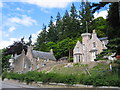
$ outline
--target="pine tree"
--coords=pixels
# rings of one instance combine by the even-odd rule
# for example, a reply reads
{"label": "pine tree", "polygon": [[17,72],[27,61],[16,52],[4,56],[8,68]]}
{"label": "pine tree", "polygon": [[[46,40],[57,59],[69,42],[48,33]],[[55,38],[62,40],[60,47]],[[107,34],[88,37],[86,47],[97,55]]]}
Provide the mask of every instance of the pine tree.
{"label": "pine tree", "polygon": [[67,10],[65,12],[65,16],[64,14],[63,19],[65,19],[69,17],[69,14]]}
{"label": "pine tree", "polygon": [[83,1],[85,0],[82,0],[82,2],[80,6],[79,17],[81,21],[81,29],[83,30],[82,33],[86,32],[86,23],[87,21],[88,28],[90,32],[91,32],[90,28],[93,17],[91,8],[89,7],[91,6],[89,2],[86,0],[86,2]]}
{"label": "pine tree", "polygon": [[[45,46],[45,43],[46,44],[48,40],[47,41],[47,36],[46,25],[43,24],[43,26],[42,30],[38,36],[37,41],[35,44],[35,48],[33,49],[38,50],[42,50],[43,51],[44,50],[42,46]],[[44,45],[43,45],[43,44],[44,44]]]}
{"label": "pine tree", "polygon": [[59,12],[58,11],[56,18],[56,24],[57,26],[60,21],[61,19],[61,16]]}
{"label": "pine tree", "polygon": [[56,42],[58,39],[57,31],[54,24],[53,23],[52,19],[54,18],[51,16],[50,23],[49,22],[49,27],[47,37],[48,37],[48,41]]}
{"label": "pine tree", "polygon": [[75,5],[74,7],[74,3],[72,3],[71,10],[70,11],[71,13],[70,14],[71,18],[75,19],[76,17],[77,19],[78,14],[77,16],[77,11]]}
{"label": "pine tree", "polygon": [[50,22],[48,26],[49,27],[53,26],[53,19],[52,21],[53,17],[51,15],[50,20]]}

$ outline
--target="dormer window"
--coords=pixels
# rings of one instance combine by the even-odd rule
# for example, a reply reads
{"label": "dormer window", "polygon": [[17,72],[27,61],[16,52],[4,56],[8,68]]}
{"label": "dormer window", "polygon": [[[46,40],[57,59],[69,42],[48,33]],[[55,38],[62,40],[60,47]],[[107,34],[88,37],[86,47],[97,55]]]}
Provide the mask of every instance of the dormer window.
{"label": "dormer window", "polygon": [[95,48],[96,47],[96,43],[94,41],[93,43],[93,47]]}

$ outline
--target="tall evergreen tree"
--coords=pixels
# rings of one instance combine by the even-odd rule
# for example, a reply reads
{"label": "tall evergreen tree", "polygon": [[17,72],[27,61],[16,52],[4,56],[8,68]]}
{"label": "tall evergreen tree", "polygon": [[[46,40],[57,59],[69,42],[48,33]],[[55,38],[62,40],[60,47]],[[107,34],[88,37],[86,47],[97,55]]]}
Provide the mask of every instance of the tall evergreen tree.
{"label": "tall evergreen tree", "polygon": [[49,22],[49,27],[47,37],[48,37],[48,41],[56,42],[58,39],[57,30],[55,29],[55,25],[53,23],[53,19],[52,21],[53,17],[51,15],[50,24]]}
{"label": "tall evergreen tree", "polygon": [[[81,29],[83,30],[82,33],[86,32],[86,25],[87,25],[90,32],[91,32],[91,29],[90,28],[93,17],[91,8],[89,7],[91,6],[89,2],[86,0],[86,2],[83,0],[82,1],[80,6],[79,17],[81,21]],[[87,22],[87,23],[86,24],[86,22]]]}
{"label": "tall evergreen tree", "polygon": [[58,11],[56,18],[56,24],[57,26],[60,21],[61,19],[61,16],[59,12]]}
{"label": "tall evergreen tree", "polygon": [[45,45],[47,42],[47,36],[46,25],[43,24],[43,27],[41,32],[40,33],[37,38],[37,42],[35,44],[35,48],[34,49],[38,50],[42,50],[46,49],[41,46],[45,46]]}
{"label": "tall evergreen tree", "polygon": [[70,12],[71,19],[72,17],[73,19],[77,18],[78,14],[77,16],[77,11],[75,5],[74,7],[74,3],[72,3],[71,9]]}
{"label": "tall evergreen tree", "polygon": [[66,9],[65,14],[63,17],[65,19],[69,17],[69,14],[67,10]]}

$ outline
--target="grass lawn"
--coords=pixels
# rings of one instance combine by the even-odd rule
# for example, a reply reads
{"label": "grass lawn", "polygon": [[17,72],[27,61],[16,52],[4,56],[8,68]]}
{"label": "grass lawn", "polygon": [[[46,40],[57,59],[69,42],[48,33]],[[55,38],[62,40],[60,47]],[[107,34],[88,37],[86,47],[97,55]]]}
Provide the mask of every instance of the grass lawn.
{"label": "grass lawn", "polygon": [[51,72],[62,74],[69,74],[67,75],[72,74],[78,75],[84,73],[86,68],[87,68],[87,65],[78,64],[74,65],[72,66],[74,67],[63,67],[66,65],[62,64],[64,65],[59,65],[53,68],[53,70]]}

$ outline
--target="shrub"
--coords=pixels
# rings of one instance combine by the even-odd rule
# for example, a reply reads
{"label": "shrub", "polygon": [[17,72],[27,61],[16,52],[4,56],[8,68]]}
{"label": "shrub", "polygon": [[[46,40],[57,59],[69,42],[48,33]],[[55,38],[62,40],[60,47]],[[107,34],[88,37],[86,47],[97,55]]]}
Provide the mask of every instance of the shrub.
{"label": "shrub", "polygon": [[31,71],[33,72],[28,72],[23,74],[19,74],[10,72],[11,73],[5,72],[2,74],[2,80],[4,80],[4,78],[12,79],[22,81],[22,82],[24,81],[28,84],[33,82],[36,81],[34,82],[42,81],[44,83],[48,83],[52,82],[59,83],[64,83],[72,85],[73,84],[79,83],[87,85],[101,86],[105,85],[103,86],[120,86],[120,84],[119,75],[117,75],[109,71],[107,72],[102,72],[98,74],[92,73],[91,76],[88,76],[84,74],[78,75],[72,75],[74,74],[68,75],[64,74],[50,73],[39,72],[33,71],[35,72]]}
{"label": "shrub", "polygon": [[3,72],[2,75],[2,80],[4,80],[7,76],[8,72]]}
{"label": "shrub", "polygon": [[71,84],[71,85],[76,83],[76,79],[74,75],[66,75],[64,80],[63,83],[70,84]]}

